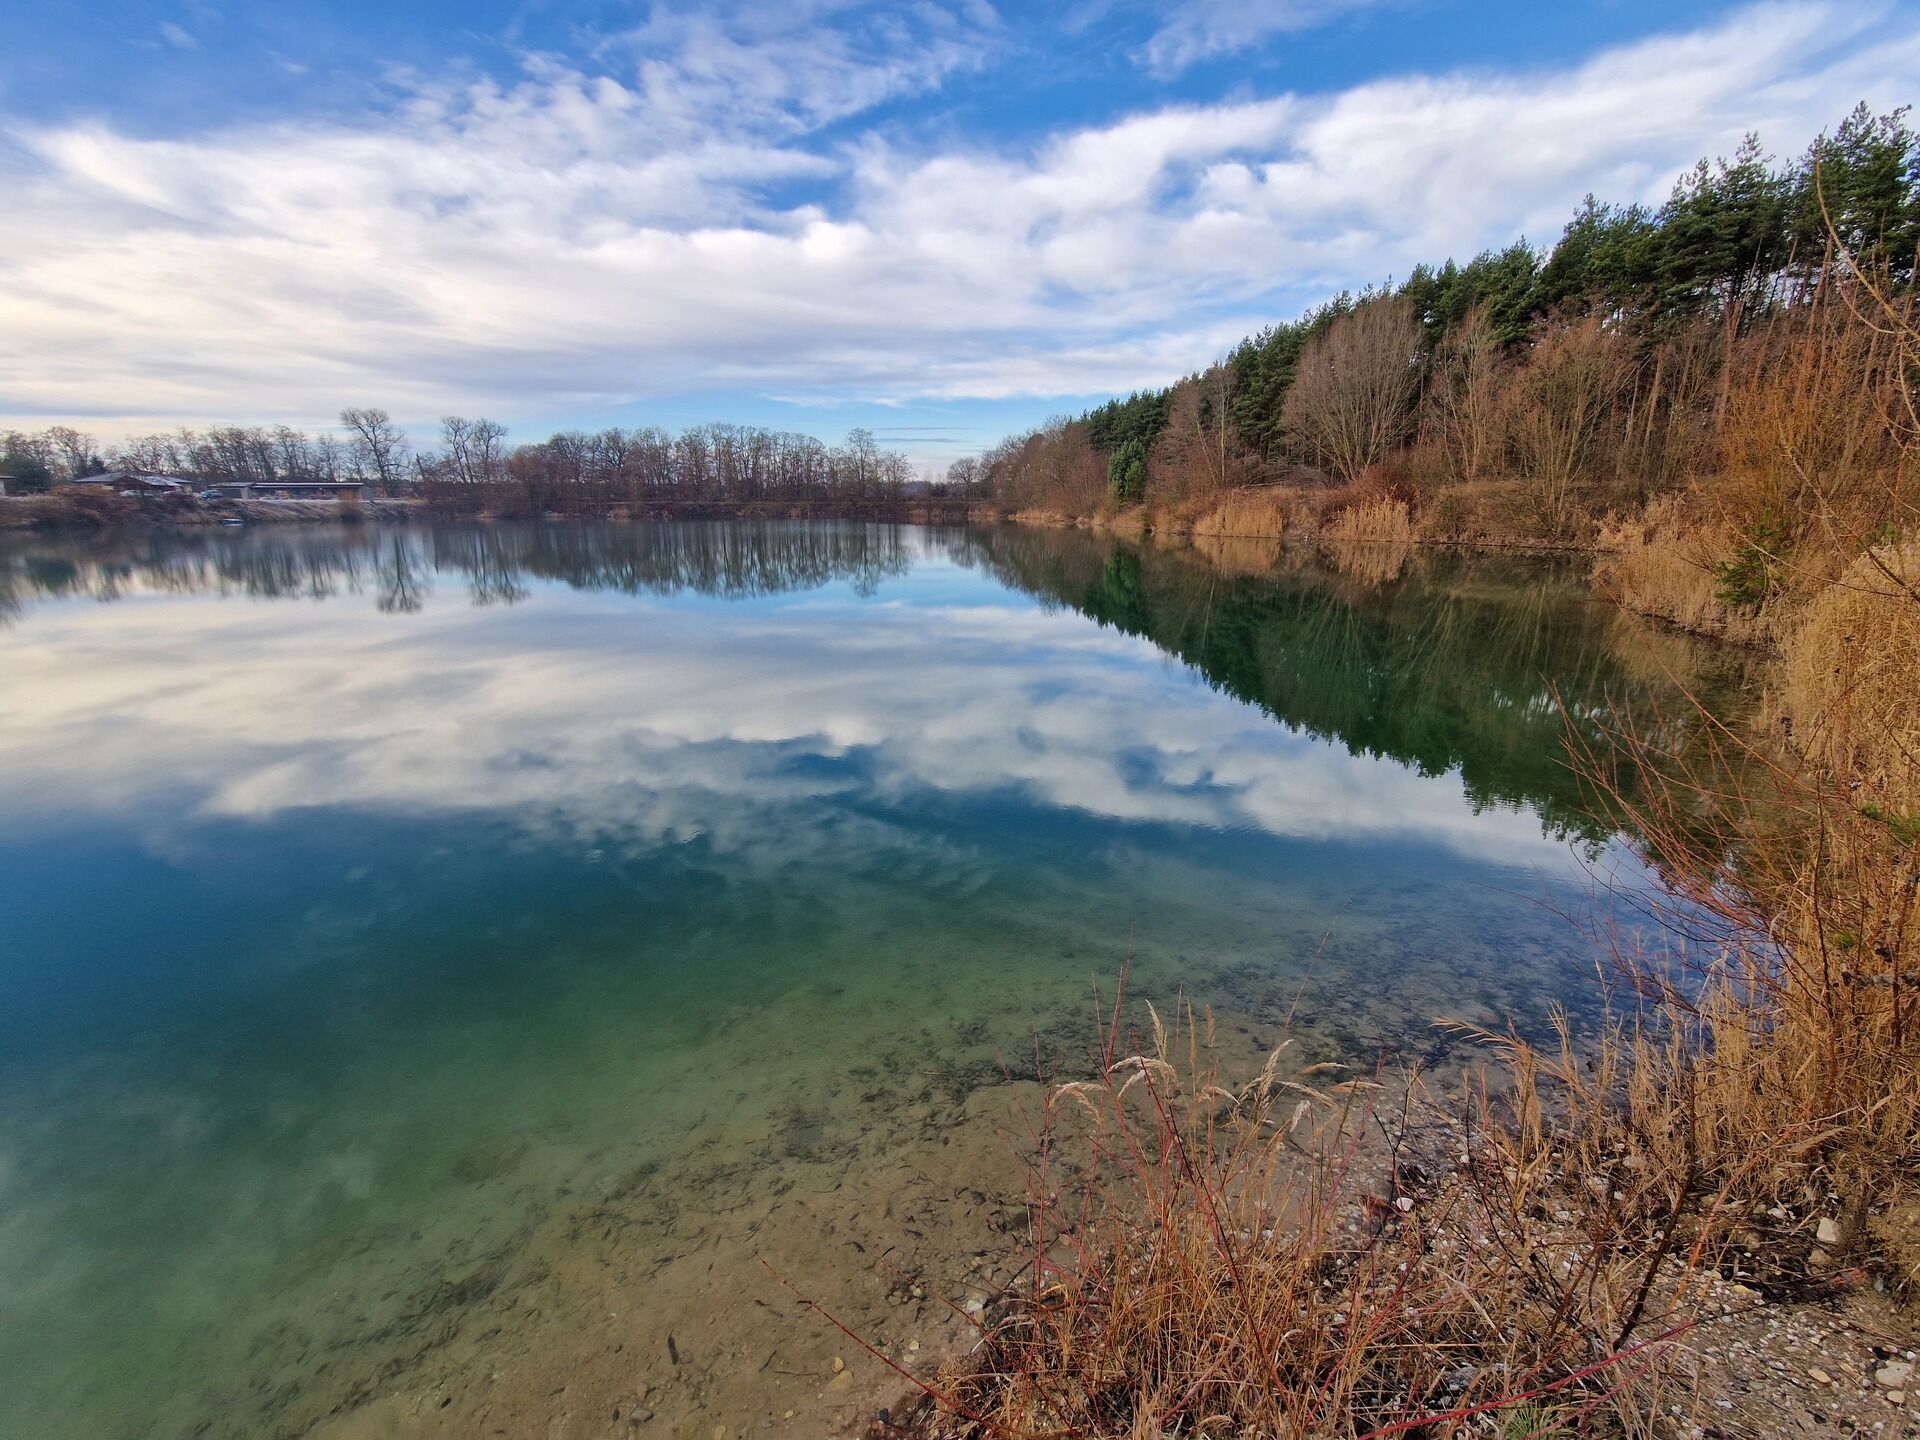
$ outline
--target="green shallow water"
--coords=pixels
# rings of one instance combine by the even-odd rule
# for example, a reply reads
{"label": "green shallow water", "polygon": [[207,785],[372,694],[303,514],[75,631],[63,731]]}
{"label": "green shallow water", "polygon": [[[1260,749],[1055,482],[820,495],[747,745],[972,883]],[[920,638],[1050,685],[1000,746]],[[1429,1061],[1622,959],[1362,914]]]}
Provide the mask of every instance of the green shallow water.
{"label": "green shallow water", "polygon": [[0,544],[0,1434],[56,1436],[297,1433],[406,1369],[419,1322],[483,1298],[532,1232],[562,1235],[582,1209],[651,1187],[670,1214],[769,1167],[833,1155],[856,1167],[872,1115],[941,1104],[1081,1052],[1090,990],[1130,961],[1137,991],[1191,995],[1266,1026],[1295,1011],[1304,1055],[1371,1066],[1382,1054],[1440,1055],[1436,1015],[1539,1030],[1556,1002],[1591,1013],[1596,946],[1567,916],[1588,911],[1593,876],[1629,863],[1562,763],[1556,690],[1574,715],[1661,703],[1663,669],[1708,663],[1594,605],[1564,566],[1446,559],[1348,564],[1291,554],[1229,568],[1077,533],[746,523],[158,533]]}

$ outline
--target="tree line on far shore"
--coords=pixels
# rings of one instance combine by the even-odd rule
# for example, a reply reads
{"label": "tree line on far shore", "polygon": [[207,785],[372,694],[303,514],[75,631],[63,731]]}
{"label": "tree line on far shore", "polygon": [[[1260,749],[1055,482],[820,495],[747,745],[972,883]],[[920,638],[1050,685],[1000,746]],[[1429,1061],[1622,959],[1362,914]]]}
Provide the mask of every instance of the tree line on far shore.
{"label": "tree line on far shore", "polygon": [[[1548,250],[1521,242],[1457,263],[1419,267],[1402,283],[1338,296],[1295,321],[1266,327],[1201,372],[1005,439],[967,470],[1005,505],[1089,515],[1141,506],[1175,519],[1205,512],[1222,490],[1290,481],[1373,488],[1424,515],[1432,538],[1582,539],[1605,513],[1627,510],[1698,475],[1723,471],[1765,428],[1777,377],[1817,371],[1816,352],[1836,361],[1835,347],[1864,350],[1819,372],[1860,379],[1858,414],[1839,417],[1834,428],[1874,448],[1872,336],[1851,325],[1832,283],[1844,273],[1880,274],[1893,294],[1911,294],[1920,235],[1920,146],[1903,110],[1876,116],[1863,105],[1791,163],[1775,165],[1751,136],[1732,158],[1691,168],[1661,207],[1604,204],[1590,195]],[[1744,522],[1788,499],[1770,495]]]}
{"label": "tree line on far shore", "polygon": [[507,427],[488,418],[442,417],[435,443],[415,445],[384,408],[343,409],[338,430],[313,434],[287,426],[221,426],[136,437],[109,447],[70,427],[0,432],[0,476],[21,491],[48,487],[110,470],[153,473],[214,483],[354,480],[383,495],[419,495],[450,509],[510,513],[669,501],[807,501],[858,502],[899,498],[918,477],[906,455],[880,447],[870,431],[856,428],[837,446],[811,436],[731,424],[705,424],[674,433],[657,428],[557,432],[540,443],[509,445]]}

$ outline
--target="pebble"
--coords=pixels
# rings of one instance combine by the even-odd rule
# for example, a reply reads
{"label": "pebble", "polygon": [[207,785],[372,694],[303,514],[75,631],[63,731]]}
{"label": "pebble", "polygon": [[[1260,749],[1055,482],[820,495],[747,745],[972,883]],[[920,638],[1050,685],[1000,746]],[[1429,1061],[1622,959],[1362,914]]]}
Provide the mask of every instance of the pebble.
{"label": "pebble", "polygon": [[1841,1231],[1837,1222],[1830,1217],[1822,1217],[1816,1228],[1816,1239],[1821,1245],[1830,1246],[1839,1244],[1841,1239]]}
{"label": "pebble", "polygon": [[1809,1367],[1808,1374],[1812,1380],[1821,1385],[1830,1385],[1834,1383],[1832,1377],[1820,1367]]}
{"label": "pebble", "polygon": [[1912,1363],[1904,1361],[1891,1361],[1881,1366],[1875,1373],[1875,1380],[1883,1386],[1894,1389],[1902,1388],[1912,1378],[1914,1367]]}
{"label": "pebble", "polygon": [[845,1363],[842,1357],[835,1355],[831,1362],[831,1369],[833,1374],[837,1375],[843,1372],[846,1368]]}
{"label": "pebble", "polygon": [[1900,1390],[1893,1390],[1888,1392],[1887,1399],[1892,1403],[1896,1405],[1904,1405],[1907,1397],[1904,1391]]}

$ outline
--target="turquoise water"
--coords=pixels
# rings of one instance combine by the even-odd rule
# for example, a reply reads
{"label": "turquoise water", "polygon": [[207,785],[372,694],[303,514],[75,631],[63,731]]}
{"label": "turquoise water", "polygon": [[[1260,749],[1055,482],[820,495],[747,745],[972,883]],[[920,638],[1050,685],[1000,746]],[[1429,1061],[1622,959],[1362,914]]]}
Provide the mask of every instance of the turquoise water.
{"label": "turquoise water", "polygon": [[[771,1195],[816,1172],[854,1183],[914,1145],[936,1150],[983,1091],[1083,1054],[1090,992],[1131,960],[1136,989],[1215,1003],[1264,1037],[1291,1012],[1304,1055],[1371,1066],[1383,1055],[1440,1057],[1436,1015],[1539,1030],[1556,1001],[1591,1011],[1596,943],[1571,921],[1623,854],[1560,758],[1561,712],[1659,703],[1665,669],[1702,660],[1594,605],[1568,570],[1518,562],[1195,556],[1063,532],[747,524],[254,529],[0,541],[0,1434],[50,1436],[307,1434],[422,1374],[500,1373],[501,1352],[574,1364],[554,1318],[614,1265],[632,1305],[683,1331],[722,1304],[676,1270],[704,1209]],[[746,1381],[700,1413],[745,1405]]]}

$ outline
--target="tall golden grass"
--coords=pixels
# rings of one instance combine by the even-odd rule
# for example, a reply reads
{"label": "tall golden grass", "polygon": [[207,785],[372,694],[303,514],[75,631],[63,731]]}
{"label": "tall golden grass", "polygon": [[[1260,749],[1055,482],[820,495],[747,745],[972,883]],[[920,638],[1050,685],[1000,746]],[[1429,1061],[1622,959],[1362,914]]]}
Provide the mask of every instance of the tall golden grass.
{"label": "tall golden grass", "polygon": [[1811,603],[1786,648],[1783,695],[1789,714],[1801,723],[1803,741],[1817,761],[1853,779],[1866,799],[1904,814],[1920,807],[1920,603],[1920,542],[1872,548]]}
{"label": "tall golden grass", "polygon": [[[1467,1126],[1423,1121],[1419,1077],[1343,1077],[1334,1066],[1288,1070],[1284,1042],[1255,1075],[1230,1081],[1214,1048],[1210,1017],[1184,1007],[1171,1028],[1149,1007],[1150,1034],[1127,1037],[1116,1002],[1095,1078],[1057,1087],[1039,1120],[1026,1283],[1000,1315],[983,1318],[972,1355],[929,1382],[905,1433],[953,1437],[1333,1436],[1460,1433],[1552,1434],[1602,1413],[1629,1426],[1662,1400],[1664,1355],[1709,1312],[1707,1275],[1720,1243],[1681,1224],[1691,1171],[1664,1168],[1656,1151],[1585,1110],[1571,1126],[1543,1120],[1546,1076],[1589,1075],[1596,1059],[1566,1043],[1550,1057],[1500,1039],[1518,1100],[1475,1092]],[[1612,1087],[1628,1055],[1618,1044],[1600,1049],[1597,1085]]]}
{"label": "tall golden grass", "polygon": [[1724,522],[1701,521],[1680,496],[1658,497],[1637,513],[1605,517],[1598,525],[1597,544],[1600,551],[1592,576],[1597,591],[1623,608],[1691,632],[1742,644],[1766,644],[1774,634],[1779,601],[1739,607],[1725,599],[1716,569],[1734,549],[1733,532]]}
{"label": "tall golden grass", "polygon": [[1195,537],[1211,539],[1238,538],[1282,538],[1288,531],[1288,498],[1274,488],[1232,490],[1221,493],[1211,506],[1192,521],[1191,532]]}
{"label": "tall golden grass", "polygon": [[1410,508],[1404,500],[1390,495],[1380,495],[1348,506],[1333,517],[1325,532],[1329,539],[1346,542],[1395,542],[1407,545],[1417,538]]}

